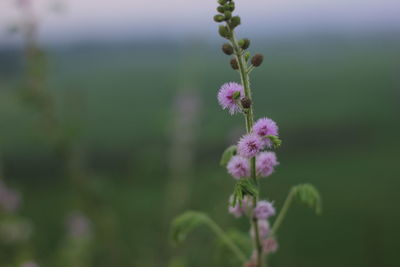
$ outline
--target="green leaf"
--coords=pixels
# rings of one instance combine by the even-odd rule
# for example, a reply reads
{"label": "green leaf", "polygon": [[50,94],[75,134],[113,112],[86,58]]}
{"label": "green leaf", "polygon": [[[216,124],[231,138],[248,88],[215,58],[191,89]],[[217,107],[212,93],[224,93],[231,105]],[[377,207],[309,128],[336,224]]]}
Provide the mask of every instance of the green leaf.
{"label": "green leaf", "polygon": [[257,188],[250,179],[240,179],[236,184],[234,189],[233,196],[233,200],[231,204],[233,206],[235,206],[237,202],[239,202],[241,206],[243,198],[245,195],[249,195],[255,198],[257,198],[258,194],[258,190]]}
{"label": "green leaf", "polygon": [[241,250],[217,224],[210,218],[204,213],[193,211],[188,211],[183,214],[179,216],[172,222],[171,229],[171,235],[172,239],[176,244],[181,242],[185,240],[188,234],[196,228],[203,225],[208,226],[216,235],[221,241],[225,243],[238,258],[242,263],[246,261],[246,256]]}
{"label": "green leaf", "polygon": [[188,234],[196,228],[205,224],[209,219],[207,215],[203,213],[194,211],[188,211],[174,219],[171,225],[171,235],[172,239],[176,244],[180,243],[185,240]]}
{"label": "green leaf", "polygon": [[278,137],[273,135],[269,135],[266,137],[270,139],[270,140],[273,144],[273,146],[275,149],[280,147],[282,143],[282,140]]}
{"label": "green leaf", "polygon": [[232,157],[237,154],[237,149],[236,145],[233,145],[229,147],[223,152],[220,162],[221,167],[222,166],[226,166]]}
{"label": "green leaf", "polygon": [[319,192],[313,185],[309,184],[301,184],[301,185],[294,186],[293,191],[298,200],[305,205],[315,210],[316,213],[319,214],[322,212],[322,200]]}

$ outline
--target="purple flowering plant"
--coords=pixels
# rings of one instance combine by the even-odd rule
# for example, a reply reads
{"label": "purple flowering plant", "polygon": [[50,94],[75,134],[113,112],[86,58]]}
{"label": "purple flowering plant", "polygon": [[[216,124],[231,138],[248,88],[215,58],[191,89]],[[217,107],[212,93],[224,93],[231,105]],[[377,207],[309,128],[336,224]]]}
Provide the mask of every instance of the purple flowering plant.
{"label": "purple flowering plant", "polygon": [[[278,247],[277,237],[278,231],[293,200],[297,200],[315,210],[318,215],[321,211],[321,200],[320,195],[316,188],[309,184],[302,184],[292,187],[281,209],[277,211],[273,202],[261,198],[260,183],[266,177],[272,175],[279,164],[276,154],[272,150],[279,148],[281,144],[277,123],[268,117],[263,117],[257,120],[254,119],[254,111],[252,90],[250,86],[250,73],[262,64],[264,58],[260,53],[252,56],[248,50],[250,43],[250,39],[238,39],[235,33],[235,28],[241,24],[241,18],[233,14],[235,7],[235,0],[218,0],[217,14],[213,19],[218,23],[222,23],[219,27],[219,34],[228,41],[222,46],[223,53],[232,57],[229,64],[240,76],[240,84],[235,82],[229,82],[222,85],[217,94],[218,104],[232,115],[240,114],[244,117],[246,132],[238,141],[236,145],[229,146],[223,154],[220,162],[236,182],[233,192],[229,199],[228,211],[236,218],[247,217],[251,225],[248,237],[252,245],[248,250],[244,249],[207,215],[201,212],[189,211],[177,217],[172,223],[172,237],[175,242],[183,241],[188,233],[195,228],[202,225],[208,226],[226,246],[237,256],[238,262],[244,266],[250,266],[261,267],[266,266],[269,255],[277,251]],[[276,218],[271,224],[271,219],[277,214]]]}

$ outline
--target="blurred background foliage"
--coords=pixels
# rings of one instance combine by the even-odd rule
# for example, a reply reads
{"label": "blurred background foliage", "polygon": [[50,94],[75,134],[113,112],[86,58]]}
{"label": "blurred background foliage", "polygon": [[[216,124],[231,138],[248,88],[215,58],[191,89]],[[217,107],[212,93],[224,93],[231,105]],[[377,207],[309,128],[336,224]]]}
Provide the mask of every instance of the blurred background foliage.
{"label": "blurred background foliage", "polygon": [[[42,46],[44,61],[31,57],[18,46],[0,48],[0,149],[1,153],[0,214],[0,266],[19,266],[24,262],[35,261],[41,266],[177,266],[237,266],[231,256],[206,228],[195,231],[182,246],[172,247],[169,240],[169,223],[174,216],[187,209],[206,211],[224,230],[231,231],[235,226],[247,234],[247,221],[235,219],[227,213],[227,204],[234,182],[218,164],[221,152],[244,132],[243,119],[239,116],[233,117],[220,110],[216,100],[217,89],[226,81],[238,81],[238,76],[228,65],[228,58],[220,52],[220,42],[207,42],[194,38],[189,41],[130,41],[107,43],[79,43],[67,46]],[[400,178],[399,159],[400,113],[400,39],[397,34],[344,35],[328,33],[277,38],[260,38],[253,40],[252,51],[265,54],[265,65],[252,73],[256,117],[267,115],[278,122],[283,143],[278,152],[280,164],[275,174],[262,184],[263,196],[274,201],[279,209],[291,185],[307,182],[313,183],[322,193],[324,210],[322,216],[316,217],[307,209],[298,205],[291,209],[278,237],[279,251],[271,257],[271,266],[364,266],[398,266],[399,232],[400,215],[398,211]],[[42,108],[24,93],[30,82],[38,78],[40,90],[51,103],[51,108]],[[47,115],[56,123],[51,126],[43,123]],[[29,61],[34,65],[29,72]]]}

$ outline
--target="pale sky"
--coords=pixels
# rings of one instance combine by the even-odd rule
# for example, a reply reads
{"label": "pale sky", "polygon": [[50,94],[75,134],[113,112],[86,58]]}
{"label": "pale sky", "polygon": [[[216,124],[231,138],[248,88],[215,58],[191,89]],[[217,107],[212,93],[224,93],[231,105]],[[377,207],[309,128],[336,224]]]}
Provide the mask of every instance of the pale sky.
{"label": "pale sky", "polygon": [[[35,8],[41,23],[40,37],[44,40],[56,40],[67,41],[91,39],[128,39],[148,37],[152,38],[183,37],[189,35],[198,35],[211,38],[215,36],[216,26],[212,19],[217,5],[215,0],[98,0],[29,0],[34,2]],[[247,32],[260,32],[264,35],[303,33],[330,30],[348,32],[362,32],[400,29],[400,0],[236,0],[237,12],[241,17],[244,25],[241,29]],[[15,0],[0,0],[0,44],[16,38],[6,34],[6,28],[19,21],[19,14],[15,7]],[[64,11],[60,13],[51,12],[51,6],[61,1],[65,7]]]}

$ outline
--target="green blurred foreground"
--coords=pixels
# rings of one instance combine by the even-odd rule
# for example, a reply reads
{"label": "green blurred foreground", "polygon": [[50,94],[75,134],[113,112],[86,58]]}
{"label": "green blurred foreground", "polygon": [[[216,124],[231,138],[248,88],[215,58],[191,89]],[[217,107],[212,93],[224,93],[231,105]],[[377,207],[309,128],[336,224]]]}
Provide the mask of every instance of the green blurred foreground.
{"label": "green blurred foreground", "polygon": [[[218,164],[220,153],[243,132],[244,122],[240,116],[231,117],[217,105],[216,92],[219,86],[238,77],[229,67],[228,60],[219,50],[219,45],[189,44],[130,44],[110,46],[80,46],[69,49],[53,49],[49,51],[49,87],[57,98],[57,115],[81,152],[80,161],[87,171],[86,176],[77,178],[85,187],[83,192],[76,189],[64,172],[62,159],[55,153],[38,128],[37,114],[17,97],[22,75],[22,59],[18,52],[2,51],[0,55],[0,142],[6,183],[22,192],[23,204],[19,214],[33,223],[33,235],[26,251],[43,266],[75,266],[63,262],[66,216],[78,206],[91,218],[93,238],[80,262],[80,266],[237,266],[228,251],[224,250],[206,227],[194,232],[184,245],[174,248],[169,245],[168,230],[170,219],[185,209],[205,211],[227,231],[234,225],[248,233],[246,220],[236,220],[227,213],[227,200],[233,188],[233,181]],[[271,266],[304,266],[347,267],[397,266],[400,235],[399,193],[400,99],[400,39],[384,36],[372,38],[333,38],[291,39],[266,42],[250,51],[265,53],[265,66],[254,71],[252,84],[255,97],[255,116],[267,115],[279,123],[283,144],[277,155],[281,164],[274,175],[263,184],[263,196],[274,201],[279,209],[291,185],[310,182],[318,187],[323,197],[324,213],[317,218],[307,209],[297,205],[290,211],[279,235],[280,249],[271,258]],[[1,244],[0,266],[5,266],[11,252],[19,249]]]}

